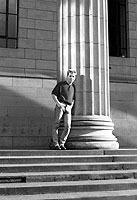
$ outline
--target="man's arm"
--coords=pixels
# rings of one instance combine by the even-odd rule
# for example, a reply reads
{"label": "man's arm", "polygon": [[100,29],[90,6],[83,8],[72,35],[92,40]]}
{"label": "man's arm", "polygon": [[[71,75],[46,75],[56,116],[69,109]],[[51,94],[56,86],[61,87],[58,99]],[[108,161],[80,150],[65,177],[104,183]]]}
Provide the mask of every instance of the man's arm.
{"label": "man's arm", "polygon": [[71,109],[72,108],[74,104],[74,100],[73,100],[71,105]]}
{"label": "man's arm", "polygon": [[61,109],[65,111],[65,105],[62,103],[58,101],[60,100],[58,100],[56,95],[52,94],[52,97],[54,101],[59,108],[63,108]]}

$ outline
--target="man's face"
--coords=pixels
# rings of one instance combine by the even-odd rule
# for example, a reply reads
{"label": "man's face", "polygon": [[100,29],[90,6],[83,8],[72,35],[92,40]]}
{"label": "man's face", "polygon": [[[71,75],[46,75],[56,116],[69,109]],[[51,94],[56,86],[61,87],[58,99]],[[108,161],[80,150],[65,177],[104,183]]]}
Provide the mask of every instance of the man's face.
{"label": "man's face", "polygon": [[76,75],[74,74],[69,73],[67,77],[67,81],[70,85],[71,84],[75,81],[76,77]]}

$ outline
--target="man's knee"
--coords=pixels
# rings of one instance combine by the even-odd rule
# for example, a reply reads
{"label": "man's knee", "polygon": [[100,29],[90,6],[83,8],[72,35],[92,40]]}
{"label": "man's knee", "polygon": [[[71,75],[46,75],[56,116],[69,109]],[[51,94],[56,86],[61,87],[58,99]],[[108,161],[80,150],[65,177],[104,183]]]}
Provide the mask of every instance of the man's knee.
{"label": "man's knee", "polygon": [[68,131],[71,129],[71,125],[70,124],[66,124],[65,126],[64,124],[64,129]]}

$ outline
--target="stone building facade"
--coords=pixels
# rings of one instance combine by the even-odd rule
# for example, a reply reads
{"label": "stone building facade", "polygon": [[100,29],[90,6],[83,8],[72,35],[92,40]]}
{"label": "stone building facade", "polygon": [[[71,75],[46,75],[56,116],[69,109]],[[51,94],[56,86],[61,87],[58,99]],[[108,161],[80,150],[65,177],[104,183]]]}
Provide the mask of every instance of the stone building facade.
{"label": "stone building facade", "polygon": [[48,148],[53,120],[53,113],[54,103],[51,97],[51,91],[57,81],[64,79],[68,68],[75,68],[78,72],[76,83],[77,89],[77,101],[75,114],[72,121],[72,131],[69,138],[68,145],[72,148],[108,148],[137,147],[136,133],[137,125],[137,90],[136,86],[137,82],[137,0],[127,0],[128,48],[128,57],[113,57],[109,56],[108,31],[108,17],[107,0],[19,0],[18,41],[18,48],[0,48],[0,148]]}
{"label": "stone building facade", "polygon": [[135,0],[128,0],[127,3],[127,12],[128,42],[128,56],[124,58],[120,57],[110,57],[110,88],[111,110],[111,117],[115,125],[114,132],[113,132],[118,139],[119,142],[121,147],[127,147],[136,148],[137,146],[137,130],[136,132],[137,126],[136,122],[137,120],[137,91],[136,87],[137,81],[137,1]]}

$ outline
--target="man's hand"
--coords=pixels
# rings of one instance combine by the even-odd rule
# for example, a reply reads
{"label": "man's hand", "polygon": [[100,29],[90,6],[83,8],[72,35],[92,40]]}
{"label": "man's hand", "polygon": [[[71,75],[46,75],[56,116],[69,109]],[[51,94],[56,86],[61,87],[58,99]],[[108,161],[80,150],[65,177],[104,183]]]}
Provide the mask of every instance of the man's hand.
{"label": "man's hand", "polygon": [[62,103],[59,103],[56,105],[64,111],[66,110],[66,105]]}
{"label": "man's hand", "polygon": [[62,102],[59,102],[56,95],[52,94],[52,97],[57,106],[63,110],[64,112],[65,110],[65,104],[61,103]]}

